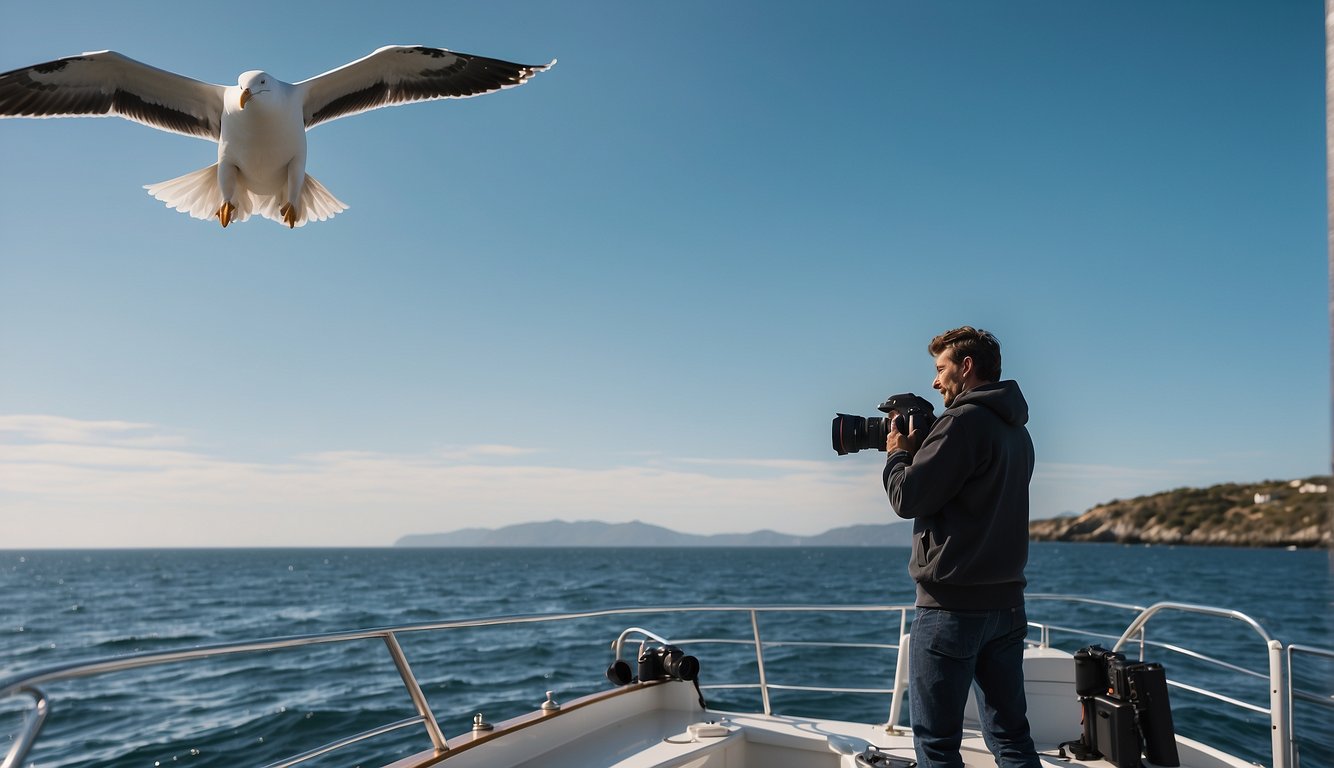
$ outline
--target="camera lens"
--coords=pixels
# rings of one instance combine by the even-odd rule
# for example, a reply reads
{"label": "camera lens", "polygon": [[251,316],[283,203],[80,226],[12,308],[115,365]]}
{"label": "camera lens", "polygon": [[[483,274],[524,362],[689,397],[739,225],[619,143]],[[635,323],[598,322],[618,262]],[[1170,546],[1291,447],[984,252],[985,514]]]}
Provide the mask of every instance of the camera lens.
{"label": "camera lens", "polygon": [[700,666],[696,657],[690,655],[683,656],[673,665],[674,669],[671,673],[674,677],[684,681],[692,681],[697,679]]}
{"label": "camera lens", "polygon": [[888,432],[887,419],[875,417],[869,418],[839,413],[832,419],[832,448],[840,455],[871,449],[884,450]]}
{"label": "camera lens", "polygon": [[866,419],[862,417],[844,414],[837,414],[832,422],[832,446],[839,456],[859,451],[861,437],[864,433]]}
{"label": "camera lens", "polygon": [[663,663],[663,668],[667,676],[685,681],[691,681],[697,678],[699,670],[698,660],[693,656],[687,655],[681,650],[673,645],[662,648],[664,658]]}
{"label": "camera lens", "polygon": [[606,673],[608,680],[617,686],[623,686],[629,684],[632,679],[632,672],[628,663],[618,659],[610,665]]}

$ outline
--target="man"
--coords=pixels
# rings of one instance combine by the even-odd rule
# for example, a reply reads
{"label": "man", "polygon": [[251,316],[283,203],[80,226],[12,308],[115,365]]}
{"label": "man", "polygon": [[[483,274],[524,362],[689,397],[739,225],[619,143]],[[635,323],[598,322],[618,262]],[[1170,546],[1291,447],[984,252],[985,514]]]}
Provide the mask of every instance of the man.
{"label": "man", "polygon": [[979,707],[985,741],[1001,768],[1037,768],[1039,764],[1026,717],[1022,656],[1027,627],[1024,600],[1029,508],[1028,487],[1034,464],[1033,444],[1027,431],[1028,407],[1015,381],[1001,381],[1000,343],[990,333],[966,326],[939,334],[928,346],[937,366],[933,388],[941,392],[946,409],[925,436],[891,429],[886,444],[887,458],[882,480],[897,516],[914,520],[914,544],[909,570],[918,587],[910,644],[910,710],[919,767],[960,767],[963,714],[970,686],[975,680],[981,692]]}

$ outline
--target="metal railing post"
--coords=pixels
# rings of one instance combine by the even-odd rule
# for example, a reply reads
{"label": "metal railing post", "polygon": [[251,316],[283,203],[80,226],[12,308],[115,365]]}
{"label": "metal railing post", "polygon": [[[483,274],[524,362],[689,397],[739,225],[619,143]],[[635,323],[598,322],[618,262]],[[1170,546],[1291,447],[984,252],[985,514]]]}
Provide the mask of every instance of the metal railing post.
{"label": "metal railing post", "polygon": [[897,734],[901,732],[899,725],[902,716],[903,696],[908,687],[909,658],[908,657],[911,640],[910,634],[901,626],[900,633],[899,648],[897,653],[890,713],[886,728],[887,732]]}
{"label": "metal railing post", "polygon": [[384,635],[384,639],[396,667],[407,689],[418,712],[423,719],[424,725],[436,752],[444,752],[449,749],[447,742],[411,669],[394,633],[389,632]]}
{"label": "metal railing post", "polygon": [[749,611],[752,627],[759,674],[759,679],[762,701],[763,711],[766,716],[771,715],[772,711],[762,648],[762,644],[757,617],[757,612],[753,609]]}
{"label": "metal railing post", "polygon": [[1271,748],[1273,768],[1294,768],[1290,730],[1290,699],[1288,693],[1288,685],[1285,681],[1284,653],[1282,643],[1271,639],[1268,643],[1269,668],[1271,737]]}
{"label": "metal railing post", "polygon": [[46,696],[41,690],[35,687],[22,687],[16,693],[25,694],[33,698],[34,702],[33,710],[26,716],[21,730],[14,740],[12,745],[0,766],[0,768],[18,768],[26,757],[36,739],[47,716],[49,709]]}

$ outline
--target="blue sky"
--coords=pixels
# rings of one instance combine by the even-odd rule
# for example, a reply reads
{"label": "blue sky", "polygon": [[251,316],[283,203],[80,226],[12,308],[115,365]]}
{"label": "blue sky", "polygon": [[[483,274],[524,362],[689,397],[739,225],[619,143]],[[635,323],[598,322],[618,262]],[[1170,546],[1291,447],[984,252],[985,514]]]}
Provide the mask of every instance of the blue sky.
{"label": "blue sky", "polygon": [[0,71],[108,47],[170,71],[226,85],[253,67],[296,82],[393,43],[424,44],[555,67],[520,88],[469,100],[410,105],[335,121],[311,131],[308,171],[352,207],[334,219],[291,231],[259,218],[225,229],[166,209],[140,188],[214,163],[215,145],[118,120],[0,120],[0,509],[4,547],[387,545],[403,534],[551,519],[641,520],[701,534],[767,528],[798,534],[893,519],[878,482],[882,453],[834,456],[827,431],[834,411],[869,414],[888,393],[931,390],[930,336],[963,323],[990,329],[1002,340],[1005,372],[1027,393],[1038,456],[1032,514],[1040,518],[1167,488],[1324,474],[1330,465],[1329,330],[1324,180],[1323,11],[1320,2],[668,2],[285,3],[230,10],[200,4],[59,0],[9,7],[0,34]]}

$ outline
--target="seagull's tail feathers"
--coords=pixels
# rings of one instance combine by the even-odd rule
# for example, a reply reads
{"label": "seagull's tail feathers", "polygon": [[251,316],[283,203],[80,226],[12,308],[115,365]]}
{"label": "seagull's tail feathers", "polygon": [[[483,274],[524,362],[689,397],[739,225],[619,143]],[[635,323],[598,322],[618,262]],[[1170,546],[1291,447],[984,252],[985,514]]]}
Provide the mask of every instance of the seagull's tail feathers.
{"label": "seagull's tail feathers", "polygon": [[[217,213],[223,202],[217,179],[217,163],[173,179],[144,186],[149,194],[173,209],[202,220],[217,219]],[[307,174],[303,187],[299,209],[300,216],[294,224],[297,228],[311,221],[324,221],[347,209],[347,205],[335,197],[317,180]],[[231,218],[231,222],[243,222],[252,215],[259,215],[285,225],[281,212],[281,201],[275,196],[257,194],[238,185],[232,203],[237,207]]]}
{"label": "seagull's tail feathers", "polygon": [[[194,218],[204,220],[215,219],[223,201],[217,178],[217,163],[176,178],[144,186],[151,196],[165,203],[167,207],[188,214]],[[245,221],[254,211],[254,203],[251,195],[240,191],[232,203],[237,207],[231,218],[233,222]]]}
{"label": "seagull's tail feathers", "polygon": [[[311,221],[324,221],[347,209],[347,205],[334,196],[317,180],[312,176],[306,175],[299,206],[299,217],[293,226],[300,227]],[[281,201],[275,196],[257,196],[253,202],[253,212],[286,226],[281,213]]]}

